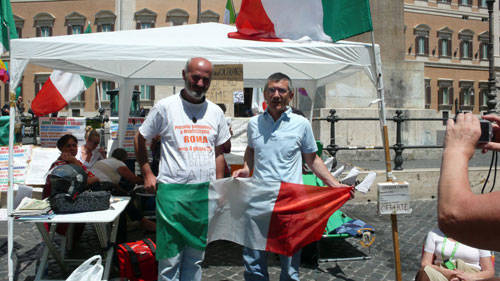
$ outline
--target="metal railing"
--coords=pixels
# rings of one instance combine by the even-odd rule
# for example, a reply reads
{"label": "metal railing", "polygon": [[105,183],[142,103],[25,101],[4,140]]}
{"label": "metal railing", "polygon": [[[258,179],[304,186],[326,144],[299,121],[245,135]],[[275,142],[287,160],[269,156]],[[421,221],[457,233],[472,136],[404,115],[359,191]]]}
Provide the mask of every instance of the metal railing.
{"label": "metal railing", "polygon": [[[394,170],[403,170],[403,166],[404,160],[402,154],[405,149],[430,149],[443,148],[443,145],[406,145],[402,143],[402,125],[404,122],[415,121],[436,121],[445,122],[448,118],[411,118],[404,116],[402,110],[396,110],[394,117],[387,118],[387,121],[392,121],[396,123],[396,143],[388,147],[395,151],[394,162]],[[335,124],[340,121],[374,121],[379,122],[380,118],[354,117],[348,117],[342,118],[336,115],[336,109],[332,109],[328,112],[331,114],[325,118],[314,118],[313,121],[326,121],[330,123],[330,142],[324,149],[328,151],[333,158],[333,167],[337,167],[337,159],[336,155],[338,151],[345,150],[383,150],[384,146],[341,146],[336,144]]]}

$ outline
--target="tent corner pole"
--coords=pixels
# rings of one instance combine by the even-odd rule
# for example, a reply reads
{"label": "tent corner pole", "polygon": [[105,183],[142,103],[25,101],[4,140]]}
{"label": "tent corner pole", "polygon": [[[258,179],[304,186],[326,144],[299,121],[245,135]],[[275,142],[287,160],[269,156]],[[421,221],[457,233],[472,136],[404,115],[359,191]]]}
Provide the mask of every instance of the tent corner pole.
{"label": "tent corner pole", "polygon": [[8,180],[7,203],[7,210],[8,232],[7,234],[8,238],[8,275],[9,281],[14,281],[14,262],[12,258],[13,256],[13,249],[14,219],[12,215],[13,209],[13,189],[14,179],[13,175],[14,137],[15,118],[16,110],[16,96],[15,92],[11,91],[10,94],[10,102],[9,125],[9,146],[8,169]]}

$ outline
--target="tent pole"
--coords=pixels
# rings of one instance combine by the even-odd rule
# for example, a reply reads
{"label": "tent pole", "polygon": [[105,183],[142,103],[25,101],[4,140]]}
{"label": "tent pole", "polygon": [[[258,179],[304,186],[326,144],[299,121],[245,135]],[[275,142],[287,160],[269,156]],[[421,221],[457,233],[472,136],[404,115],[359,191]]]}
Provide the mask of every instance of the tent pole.
{"label": "tent pole", "polygon": [[16,96],[15,92],[11,91],[10,94],[9,134],[9,142],[8,175],[8,185],[7,202],[8,236],[8,275],[9,281],[13,281],[14,277],[13,245],[14,223],[14,217],[12,216],[13,208],[13,187],[14,179],[13,175],[14,139],[15,116],[16,112],[16,103],[15,105]]}
{"label": "tent pole", "polygon": [[[388,130],[386,122],[385,101],[384,97],[383,82],[381,78],[381,73],[378,72],[377,62],[375,48],[374,32],[371,30],[372,51],[374,66],[374,71],[376,78],[377,91],[378,97],[380,101],[379,111],[380,119],[382,127],[382,139],[384,147],[385,154],[386,168],[386,177],[389,182],[393,180],[391,163],[389,147],[388,134]],[[391,214],[391,220],[392,232],[395,266],[395,273],[397,281],[401,281],[402,277],[400,256],[399,241],[399,234],[397,224],[397,214]]]}

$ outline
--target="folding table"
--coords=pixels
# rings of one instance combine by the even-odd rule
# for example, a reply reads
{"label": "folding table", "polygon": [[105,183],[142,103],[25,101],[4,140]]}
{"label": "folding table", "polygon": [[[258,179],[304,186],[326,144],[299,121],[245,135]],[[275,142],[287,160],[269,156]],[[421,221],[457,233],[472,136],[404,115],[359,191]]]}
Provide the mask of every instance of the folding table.
{"label": "folding table", "polygon": [[[59,214],[35,216],[23,217],[16,218],[17,221],[22,222],[35,223],[41,235],[46,247],[44,249],[36,275],[35,280],[48,280],[42,279],[47,263],[49,252],[64,272],[69,273],[67,265],[67,261],[75,261],[64,258],[65,247],[66,241],[62,242],[61,248],[62,256],[55,246],[54,241],[56,225],[60,223],[89,223],[94,225],[102,248],[108,247],[106,257],[103,257],[104,265],[104,269],[103,280],[108,280],[110,271],[114,248],[111,246],[115,244],[119,220],[119,216],[124,210],[130,200],[130,197],[111,197],[111,205],[108,210],[68,214]],[[51,223],[50,231],[48,232],[44,226],[44,223]],[[105,225],[112,222],[111,231]]]}

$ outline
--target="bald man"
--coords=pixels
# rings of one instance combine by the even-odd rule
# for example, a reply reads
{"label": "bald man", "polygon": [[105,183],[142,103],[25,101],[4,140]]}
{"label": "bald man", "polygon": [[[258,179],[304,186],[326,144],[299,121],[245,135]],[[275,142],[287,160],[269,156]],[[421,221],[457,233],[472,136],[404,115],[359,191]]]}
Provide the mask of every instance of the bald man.
{"label": "bald man", "polygon": [[[185,194],[185,188],[192,188],[198,184],[213,181],[217,178],[222,178],[224,174],[223,144],[230,138],[230,133],[223,113],[219,106],[207,100],[205,95],[210,85],[213,65],[207,59],[198,57],[188,60],[182,74],[185,85],[180,94],[168,97],[158,102],[151,110],[135,136],[135,151],[144,179],[145,188],[153,192],[157,191],[157,258],[159,262],[158,280],[201,280],[201,264],[204,254],[203,232],[206,236],[206,229],[200,229],[203,224],[194,218],[198,210],[189,209],[183,202],[191,200]],[[145,142],[159,135],[161,139],[161,154],[158,177],[154,176],[147,157]],[[200,236],[192,235],[198,231]],[[199,190],[194,189],[195,194]]]}

